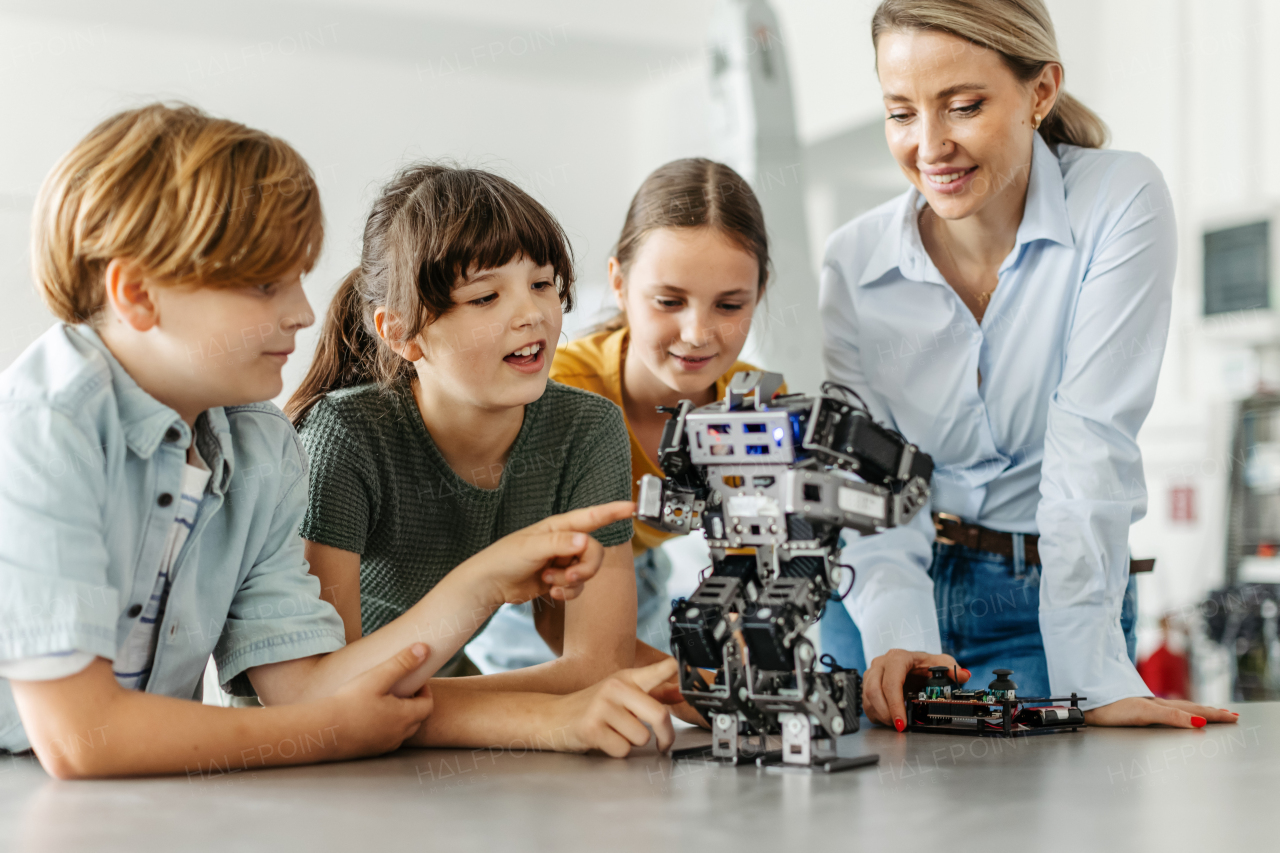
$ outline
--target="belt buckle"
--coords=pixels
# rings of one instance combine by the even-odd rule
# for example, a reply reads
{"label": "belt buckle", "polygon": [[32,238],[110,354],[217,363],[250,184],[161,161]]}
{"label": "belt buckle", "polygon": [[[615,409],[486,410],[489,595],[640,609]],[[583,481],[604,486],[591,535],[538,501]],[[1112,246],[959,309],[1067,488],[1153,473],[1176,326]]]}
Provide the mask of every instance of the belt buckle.
{"label": "belt buckle", "polygon": [[956,545],[955,541],[940,535],[943,528],[943,523],[949,523],[959,525],[963,525],[963,519],[955,515],[947,513],[940,512],[935,514],[935,540],[943,544],[950,545]]}

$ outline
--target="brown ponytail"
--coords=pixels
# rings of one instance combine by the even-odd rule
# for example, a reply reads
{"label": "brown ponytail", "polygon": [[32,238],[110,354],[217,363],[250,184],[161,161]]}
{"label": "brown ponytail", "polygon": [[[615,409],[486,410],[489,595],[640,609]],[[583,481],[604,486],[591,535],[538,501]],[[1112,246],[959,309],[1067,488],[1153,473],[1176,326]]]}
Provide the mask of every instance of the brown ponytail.
{"label": "brown ponytail", "polygon": [[545,208],[512,182],[491,173],[436,164],[417,164],[403,169],[385,186],[373,206],[364,230],[360,266],[347,274],[329,306],[313,362],[304,380],[284,408],[294,425],[299,427],[312,407],[329,392],[376,381],[385,386],[414,374],[414,367],[378,335],[372,321],[376,310],[382,306],[396,322],[383,325],[397,344],[417,339],[425,327],[453,307],[452,289],[473,267],[480,270],[498,268],[523,254],[539,266],[552,266],[563,309],[572,309],[574,276],[571,250],[562,228]]}
{"label": "brown ponytail", "polygon": [[1042,123],[1039,131],[1044,140],[1051,145],[1063,143],[1079,146],[1085,148],[1102,148],[1107,145],[1109,136],[1108,128],[1100,117],[1069,93],[1061,91],[1053,108]]}
{"label": "brown ponytail", "polygon": [[375,381],[378,375],[375,363],[379,340],[366,326],[360,296],[359,280],[361,272],[358,266],[344,278],[330,303],[313,360],[306,377],[287,403],[285,412],[297,427],[312,407],[329,391]]}

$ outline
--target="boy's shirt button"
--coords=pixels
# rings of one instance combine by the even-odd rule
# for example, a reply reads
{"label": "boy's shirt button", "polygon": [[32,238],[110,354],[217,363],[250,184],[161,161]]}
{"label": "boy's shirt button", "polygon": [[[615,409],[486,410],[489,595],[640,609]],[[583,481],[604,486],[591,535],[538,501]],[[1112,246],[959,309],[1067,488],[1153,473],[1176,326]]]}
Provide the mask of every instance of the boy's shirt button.
{"label": "boy's shirt button", "polygon": [[178,441],[180,439],[181,435],[180,431],[174,427],[170,427],[166,432],[164,436],[164,440],[171,443]]}
{"label": "boy's shirt button", "polygon": [[135,618],[139,616],[142,610],[142,606],[139,604],[133,604],[127,612],[128,618]]}
{"label": "boy's shirt button", "polygon": [[169,493],[162,493],[157,500],[160,507],[167,507],[173,502],[173,496]]}

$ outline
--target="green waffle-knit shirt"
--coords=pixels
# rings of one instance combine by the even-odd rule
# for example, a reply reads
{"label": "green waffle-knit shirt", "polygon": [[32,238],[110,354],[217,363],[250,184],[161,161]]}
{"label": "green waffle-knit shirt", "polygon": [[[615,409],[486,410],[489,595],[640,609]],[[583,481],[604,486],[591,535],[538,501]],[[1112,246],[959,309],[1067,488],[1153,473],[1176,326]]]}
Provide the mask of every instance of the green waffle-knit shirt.
{"label": "green waffle-knit shirt", "polygon": [[[407,380],[385,391],[373,383],[328,393],[307,415],[299,430],[310,464],[309,505],[299,531],[305,539],[362,555],[360,578],[362,630],[366,635],[395,619],[429,592],[450,570],[501,537],[554,514],[631,497],[629,441],[622,412],[614,403],[597,395],[550,381],[540,399],[526,406],[524,420],[496,489],[477,488],[451,470],[423,423]],[[633,532],[630,519],[602,528],[593,534],[605,547],[629,542]]]}

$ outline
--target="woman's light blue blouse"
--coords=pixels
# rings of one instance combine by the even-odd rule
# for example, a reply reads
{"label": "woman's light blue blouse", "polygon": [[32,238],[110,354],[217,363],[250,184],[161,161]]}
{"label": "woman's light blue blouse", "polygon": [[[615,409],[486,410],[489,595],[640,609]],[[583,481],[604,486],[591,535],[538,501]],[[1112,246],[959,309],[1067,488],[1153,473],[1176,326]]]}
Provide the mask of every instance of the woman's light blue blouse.
{"label": "woman's light blue blouse", "polygon": [[[932,508],[996,530],[1038,534],[1042,568],[1039,618],[1053,691],[1088,696],[1087,708],[1150,693],[1127,656],[1120,615],[1128,574],[1129,526],[1146,513],[1146,492],[1136,436],[1152,404],[1168,330],[1177,234],[1170,196],[1160,171],[1141,154],[1060,146],[1056,155],[1036,134],[1024,216],[981,325],[942,277],[922,245],[917,219],[925,201],[915,189],[843,226],[828,241],[820,286],[828,377],[864,395],[873,413],[934,456]],[[938,621],[928,573],[934,532],[926,510],[910,526],[850,542],[844,553],[859,575],[847,605],[862,633],[868,661],[891,648],[939,651]]]}

